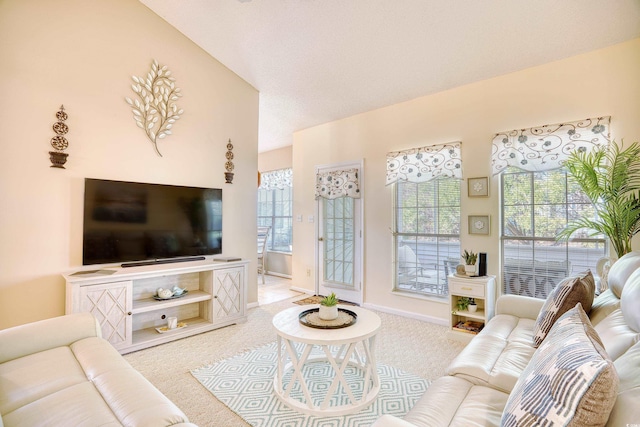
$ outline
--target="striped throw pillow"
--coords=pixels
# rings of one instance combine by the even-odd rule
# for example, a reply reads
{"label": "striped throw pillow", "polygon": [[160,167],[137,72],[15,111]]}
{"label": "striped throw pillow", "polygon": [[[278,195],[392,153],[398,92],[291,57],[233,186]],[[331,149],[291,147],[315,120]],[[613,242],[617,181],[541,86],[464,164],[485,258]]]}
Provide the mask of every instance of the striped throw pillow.
{"label": "striped throw pillow", "polygon": [[579,275],[566,278],[558,284],[548,296],[537,318],[534,328],[533,333],[534,346],[537,347],[541,344],[558,318],[571,309],[578,303],[582,304],[583,309],[588,313],[591,309],[595,293],[595,281],[590,269],[584,273]]}
{"label": "striped throw pillow", "polygon": [[548,336],[536,351],[511,392],[502,416],[501,427],[529,426],[605,426],[615,402],[619,381],[613,364],[606,353],[597,334],[580,304],[562,316],[553,327]]}

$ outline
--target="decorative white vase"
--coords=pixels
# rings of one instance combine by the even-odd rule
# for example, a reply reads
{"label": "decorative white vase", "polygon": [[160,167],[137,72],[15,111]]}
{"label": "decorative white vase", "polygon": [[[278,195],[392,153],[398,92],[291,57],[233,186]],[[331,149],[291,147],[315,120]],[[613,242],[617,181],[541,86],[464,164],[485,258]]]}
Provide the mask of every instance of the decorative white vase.
{"label": "decorative white vase", "polygon": [[476,312],[477,310],[477,304],[469,304],[468,307],[468,311],[471,312]]}
{"label": "decorative white vase", "polygon": [[468,275],[474,275],[476,271],[476,266],[474,265],[465,265],[465,273]]}
{"label": "decorative white vase", "polygon": [[338,316],[338,307],[336,306],[329,306],[331,307],[320,305],[319,310],[319,315],[320,319],[325,320],[333,320],[337,318]]}

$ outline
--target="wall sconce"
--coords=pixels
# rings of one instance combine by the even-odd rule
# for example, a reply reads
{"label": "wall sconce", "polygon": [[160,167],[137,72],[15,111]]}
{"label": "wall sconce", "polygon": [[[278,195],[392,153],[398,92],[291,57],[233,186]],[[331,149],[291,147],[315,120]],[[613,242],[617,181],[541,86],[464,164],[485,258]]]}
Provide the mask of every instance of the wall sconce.
{"label": "wall sconce", "polygon": [[56,134],[51,140],[50,142],[52,146],[56,151],[49,151],[50,159],[52,165],[49,167],[56,168],[60,168],[65,169],[63,165],[66,163],[68,154],[63,152],[68,146],[68,140],[63,135],[67,134],[69,130],[68,126],[64,122],[68,117],[67,113],[63,110],[65,106],[61,105],[60,109],[56,114],[57,122],[53,124],[52,128]]}
{"label": "wall sconce", "polygon": [[232,150],[233,150],[233,146],[230,139],[229,140],[227,146],[226,158],[225,167],[226,170],[225,175],[225,183],[231,184],[233,180],[234,175],[233,171],[234,165],[232,161],[234,157]]}

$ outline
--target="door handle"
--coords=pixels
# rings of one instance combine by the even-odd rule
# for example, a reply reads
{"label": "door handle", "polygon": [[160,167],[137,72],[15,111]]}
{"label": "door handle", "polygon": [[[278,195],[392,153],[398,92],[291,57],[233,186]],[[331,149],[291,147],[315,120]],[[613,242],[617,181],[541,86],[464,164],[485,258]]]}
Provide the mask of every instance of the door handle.
{"label": "door handle", "polygon": [[318,240],[319,241],[323,241],[324,240],[323,237],[319,237]]}

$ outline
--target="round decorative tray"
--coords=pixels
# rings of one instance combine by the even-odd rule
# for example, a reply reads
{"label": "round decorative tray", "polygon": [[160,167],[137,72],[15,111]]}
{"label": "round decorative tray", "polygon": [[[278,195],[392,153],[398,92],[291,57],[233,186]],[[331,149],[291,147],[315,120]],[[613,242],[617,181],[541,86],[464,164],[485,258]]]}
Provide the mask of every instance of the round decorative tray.
{"label": "round decorative tray", "polygon": [[323,329],[338,329],[347,327],[353,325],[357,320],[357,314],[349,310],[340,308],[338,310],[338,317],[333,320],[324,320],[319,318],[319,308],[314,308],[301,312],[299,315],[299,320],[302,325],[314,328]]}
{"label": "round decorative tray", "polygon": [[188,292],[189,291],[185,289],[180,295],[174,295],[168,298],[162,298],[157,295],[153,295],[153,299],[160,301],[169,300],[179,298],[185,296]]}

